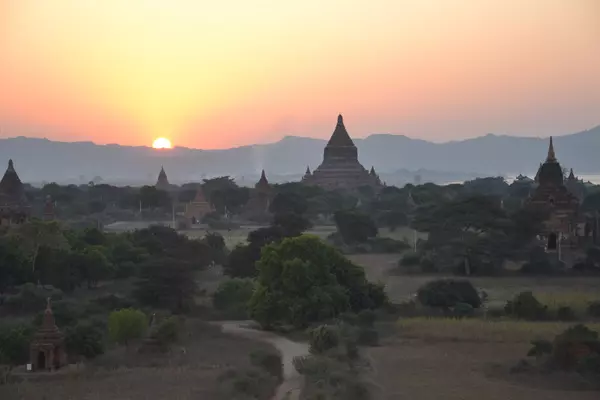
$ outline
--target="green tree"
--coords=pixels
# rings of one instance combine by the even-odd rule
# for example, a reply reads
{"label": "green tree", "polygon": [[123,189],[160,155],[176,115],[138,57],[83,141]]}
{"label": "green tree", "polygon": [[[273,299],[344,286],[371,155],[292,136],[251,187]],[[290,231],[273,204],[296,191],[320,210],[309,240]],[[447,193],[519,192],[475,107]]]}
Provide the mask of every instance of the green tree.
{"label": "green tree", "polygon": [[116,343],[128,345],[130,341],[142,338],[147,328],[148,323],[146,315],[141,311],[129,308],[112,312],[109,316],[108,321],[108,330],[110,338]]}
{"label": "green tree", "polygon": [[375,308],[382,305],[386,300],[382,287],[369,283],[366,279],[363,269],[349,261],[335,249],[322,242],[319,238],[307,235],[285,239],[280,243],[274,243],[264,247],[258,266],[259,273],[256,288],[250,301],[249,307],[252,317],[266,327],[281,323],[301,327],[311,322],[331,318],[346,310],[358,311],[368,308]]}
{"label": "green tree", "polygon": [[308,208],[308,204],[306,198],[297,193],[293,192],[289,192],[285,191],[276,194],[270,204],[270,212],[274,214],[292,214],[301,215],[305,213]]}
{"label": "green tree", "polygon": [[88,288],[95,287],[100,280],[110,278],[113,271],[113,267],[103,252],[97,246],[92,246],[87,248],[82,252],[80,257],[82,276],[87,282]]}
{"label": "green tree", "polygon": [[24,324],[12,325],[4,324],[0,326],[0,364],[6,363],[10,365],[19,365],[25,363],[29,357],[29,345],[34,332],[30,324]]}
{"label": "green tree", "polygon": [[354,211],[339,211],[334,214],[334,218],[338,231],[346,243],[364,243],[370,238],[377,236],[378,230],[374,222],[368,215]]}
{"label": "green tree", "polygon": [[142,304],[157,307],[166,307],[175,312],[180,312],[187,311],[193,303],[193,297],[197,290],[192,268],[188,263],[172,259],[159,259],[150,261],[141,268],[140,280],[138,281],[135,295]]}
{"label": "green tree", "polygon": [[298,236],[308,229],[311,228],[312,224],[307,218],[302,215],[294,213],[284,213],[280,214],[275,214],[273,220],[273,226],[281,228],[283,235],[287,237]]}

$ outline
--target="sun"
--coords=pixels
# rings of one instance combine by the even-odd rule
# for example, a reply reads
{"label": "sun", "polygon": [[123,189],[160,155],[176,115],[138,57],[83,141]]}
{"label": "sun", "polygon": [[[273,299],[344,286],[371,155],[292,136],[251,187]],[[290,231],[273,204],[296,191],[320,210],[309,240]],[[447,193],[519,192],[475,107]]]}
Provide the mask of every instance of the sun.
{"label": "sun", "polygon": [[169,139],[162,137],[158,137],[160,138],[156,138],[153,142],[152,147],[156,149],[171,149],[172,147],[171,141]]}

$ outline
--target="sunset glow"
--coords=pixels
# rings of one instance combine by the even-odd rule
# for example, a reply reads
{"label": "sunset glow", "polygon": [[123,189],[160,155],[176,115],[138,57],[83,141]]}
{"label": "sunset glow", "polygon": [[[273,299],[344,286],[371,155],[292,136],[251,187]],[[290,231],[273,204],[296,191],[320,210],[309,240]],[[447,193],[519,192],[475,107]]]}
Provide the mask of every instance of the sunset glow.
{"label": "sunset glow", "polygon": [[58,140],[142,145],[167,131],[177,145],[199,148],[221,148],[275,141],[286,135],[328,137],[339,112],[344,114],[351,135],[358,137],[374,133],[395,133],[431,140],[448,140],[482,135],[489,132],[522,135],[565,134],[600,124],[600,3],[596,0],[408,0],[307,0],[299,2],[269,0],[212,2],[193,0],[9,0],[0,2],[0,137],[35,136]]}
{"label": "sunset glow", "polygon": [[152,145],[153,148],[158,149],[171,149],[172,147],[171,141],[169,139],[162,137],[155,139]]}

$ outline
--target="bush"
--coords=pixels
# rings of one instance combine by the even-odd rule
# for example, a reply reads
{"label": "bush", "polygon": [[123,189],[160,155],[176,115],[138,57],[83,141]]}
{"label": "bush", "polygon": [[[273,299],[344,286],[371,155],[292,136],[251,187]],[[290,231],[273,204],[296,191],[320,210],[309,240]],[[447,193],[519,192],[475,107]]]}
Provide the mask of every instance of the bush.
{"label": "bush", "polygon": [[91,323],[82,322],[73,327],[67,328],[65,332],[65,342],[67,353],[71,356],[79,355],[89,359],[93,358],[104,353],[104,332],[97,326]]}
{"label": "bush", "polygon": [[338,346],[340,342],[340,333],[337,327],[332,326],[328,325],[321,325],[309,331],[309,351],[314,354],[321,354],[325,352]]}
{"label": "bush", "polygon": [[399,253],[408,249],[410,246],[409,244],[403,241],[385,237],[377,237],[368,239],[368,243],[370,246],[370,253]]}
{"label": "bush", "polygon": [[432,307],[440,307],[445,309],[449,309],[455,306],[459,303],[465,303],[474,308],[479,308],[481,304],[481,300],[477,291],[470,281],[464,280],[442,279],[429,282],[418,289],[417,293],[417,297],[421,304]]}
{"label": "bush", "polygon": [[254,280],[246,278],[234,278],[221,283],[213,295],[213,305],[218,310],[226,312],[226,314],[232,318],[240,319],[244,319],[248,317],[248,303],[253,294],[255,285]]}
{"label": "bush", "polygon": [[376,319],[376,315],[374,311],[369,309],[365,310],[361,310],[357,315],[357,324],[363,327],[373,327],[374,324]]}
{"label": "bush", "polygon": [[412,251],[405,253],[401,258],[399,262],[399,266],[408,267],[417,266],[419,265],[421,260],[421,256],[417,253]]}
{"label": "bush", "polygon": [[275,350],[268,351],[262,350],[253,351],[250,355],[251,364],[264,370],[274,377],[280,382],[283,380],[283,367],[281,354]]}
{"label": "bush", "polygon": [[470,317],[474,315],[474,309],[470,304],[461,302],[456,304],[455,305],[452,311],[453,311],[453,315],[458,318],[461,318]]}
{"label": "bush", "polygon": [[6,363],[12,365],[19,365],[25,363],[29,358],[29,345],[33,335],[33,330],[31,326],[27,324],[6,324],[4,325],[0,325],[0,364]]}
{"label": "bush", "polygon": [[556,318],[561,321],[573,321],[577,319],[577,317],[574,311],[571,307],[567,306],[561,306],[557,309],[556,314]]}
{"label": "bush", "polygon": [[359,327],[357,334],[357,344],[364,346],[377,346],[379,343],[379,336],[378,332],[374,328],[366,327]]}
{"label": "bush", "polygon": [[569,328],[554,339],[552,355],[554,360],[558,366],[564,369],[572,369],[578,366],[583,360],[592,355],[596,354],[600,354],[600,343],[598,339],[598,333],[581,324]]}
{"label": "bush", "polygon": [[159,345],[165,347],[177,341],[178,339],[181,328],[181,321],[177,316],[172,316],[165,319],[161,322],[155,327],[153,329],[150,335],[152,339],[156,340]]}
{"label": "bush", "polygon": [[600,317],[600,301],[592,301],[594,302],[590,302],[587,309],[589,315],[593,317]]}
{"label": "bush", "polygon": [[521,319],[534,320],[544,319],[547,315],[547,306],[542,305],[534,296],[531,292],[521,292],[512,300],[507,302],[504,308],[506,315]]}
{"label": "bush", "polygon": [[109,336],[114,342],[127,345],[132,340],[141,338],[146,330],[147,326],[147,319],[145,314],[138,310],[130,308],[112,312],[109,316],[108,325]]}
{"label": "bush", "polygon": [[230,399],[248,399],[268,400],[272,398],[277,384],[276,378],[258,368],[249,368],[251,369],[240,370],[230,369],[219,376],[218,381],[220,384],[223,398]]}
{"label": "bush", "polygon": [[531,342],[533,347],[528,351],[527,356],[530,357],[534,357],[538,358],[547,355],[551,354],[553,347],[552,342],[545,340],[535,340]]}

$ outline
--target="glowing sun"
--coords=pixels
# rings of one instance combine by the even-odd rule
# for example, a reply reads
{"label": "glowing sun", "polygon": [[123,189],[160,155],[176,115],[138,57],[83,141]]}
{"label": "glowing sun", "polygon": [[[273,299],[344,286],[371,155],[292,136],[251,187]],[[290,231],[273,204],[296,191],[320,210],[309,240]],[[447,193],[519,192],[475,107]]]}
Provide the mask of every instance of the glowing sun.
{"label": "glowing sun", "polygon": [[158,149],[170,149],[172,148],[172,144],[170,140],[166,138],[162,137],[155,139],[152,145],[153,148]]}

